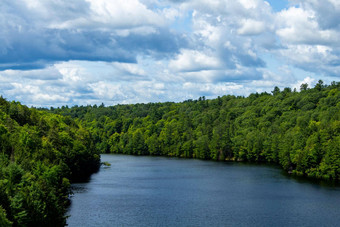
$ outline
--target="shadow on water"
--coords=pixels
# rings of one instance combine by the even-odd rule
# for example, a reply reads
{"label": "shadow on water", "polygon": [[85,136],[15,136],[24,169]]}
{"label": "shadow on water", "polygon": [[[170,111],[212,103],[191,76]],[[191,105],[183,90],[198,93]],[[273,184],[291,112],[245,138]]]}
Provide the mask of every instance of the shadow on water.
{"label": "shadow on water", "polygon": [[[158,158],[162,159],[175,160],[193,160],[197,161],[214,163],[222,165],[228,164],[229,165],[235,165],[242,166],[246,167],[246,166],[259,168],[263,167],[264,168],[270,168],[278,170],[280,175],[285,177],[285,179],[294,181],[301,184],[309,184],[317,186],[325,187],[330,188],[340,188],[340,182],[328,181],[323,179],[319,179],[305,176],[300,176],[288,173],[282,167],[275,163],[256,162],[238,161],[230,161],[208,160],[191,158],[179,157],[168,156],[150,155],[130,155],[116,154],[112,155],[132,156],[138,158],[146,157],[150,157],[156,160]],[[109,169],[113,163],[101,162],[101,169]],[[87,183],[91,180],[90,176],[87,181],[78,182],[81,183]]]}
{"label": "shadow on water", "polygon": [[[338,181],[336,182],[328,180],[320,179],[304,176],[300,176],[288,173],[288,172],[283,169],[277,164],[273,163],[255,162],[242,162],[228,161],[222,162],[220,161],[216,161],[216,162],[232,164],[242,166],[257,167],[261,168],[262,167],[267,167],[275,169],[280,170],[280,174],[285,177],[285,179],[294,181],[301,184],[311,184],[311,185],[337,189],[340,188],[340,182]],[[202,160],[205,161],[212,161],[210,160]]]}
{"label": "shadow on water", "polygon": [[283,170],[282,169],[281,173],[286,179],[290,179],[301,184],[311,184],[311,185],[324,187],[331,188],[339,188],[340,186],[340,182],[327,181],[327,180],[320,179],[303,176],[301,176],[290,174]]}
{"label": "shadow on water", "polygon": [[88,191],[88,188],[84,185],[86,184],[73,184],[71,187],[72,193],[73,191],[72,195],[75,193],[83,193]]}
{"label": "shadow on water", "polygon": [[98,173],[92,175],[88,182],[72,184],[73,197],[71,196],[72,204],[67,214],[69,217],[67,221],[69,226],[179,226],[226,226],[226,222],[231,226],[336,226],[340,221],[339,211],[340,197],[340,191],[339,184],[290,175],[283,170],[279,165],[260,163],[212,161],[171,157],[155,157],[116,155],[102,155],[102,159],[112,166],[102,165]]}
{"label": "shadow on water", "polygon": [[83,193],[88,191],[88,189],[86,185],[91,182],[92,177],[93,177],[100,172],[101,169],[110,169],[111,167],[111,165],[109,163],[105,162],[103,163],[101,163],[101,165],[99,169],[95,172],[93,173],[89,176],[82,178],[79,179],[79,180],[72,182],[71,187],[70,186],[71,192],[70,197],[71,197],[76,193]]}

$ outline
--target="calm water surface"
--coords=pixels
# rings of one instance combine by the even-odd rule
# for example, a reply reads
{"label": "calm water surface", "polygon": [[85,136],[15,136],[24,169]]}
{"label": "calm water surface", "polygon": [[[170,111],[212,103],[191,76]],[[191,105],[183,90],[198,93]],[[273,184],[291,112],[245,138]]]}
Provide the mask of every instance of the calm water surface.
{"label": "calm water surface", "polygon": [[212,226],[336,226],[340,226],[340,187],[321,186],[321,185],[298,181],[283,175],[280,169],[274,167],[257,165],[248,165],[237,163],[223,163],[208,161],[159,157],[143,157],[116,155],[101,155],[102,160],[111,163],[110,167],[102,166],[99,172],[93,175],[89,183],[74,184],[74,193],[69,211],[68,226],[75,226]]}

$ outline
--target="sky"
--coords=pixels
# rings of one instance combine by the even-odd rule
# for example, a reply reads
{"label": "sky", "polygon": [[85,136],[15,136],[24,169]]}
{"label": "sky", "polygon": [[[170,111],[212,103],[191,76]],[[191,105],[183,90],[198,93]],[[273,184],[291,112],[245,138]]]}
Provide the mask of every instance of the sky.
{"label": "sky", "polygon": [[245,96],[255,92],[271,92],[276,85],[280,88],[290,87],[299,89],[300,83],[308,83],[311,88],[321,79],[327,84],[340,79],[340,0],[272,0],[268,1],[258,0],[94,0],[0,0],[0,94],[8,100],[14,100],[26,105],[40,107],[103,104],[107,105],[173,101],[178,102],[203,96],[209,99],[225,95],[238,95]]}

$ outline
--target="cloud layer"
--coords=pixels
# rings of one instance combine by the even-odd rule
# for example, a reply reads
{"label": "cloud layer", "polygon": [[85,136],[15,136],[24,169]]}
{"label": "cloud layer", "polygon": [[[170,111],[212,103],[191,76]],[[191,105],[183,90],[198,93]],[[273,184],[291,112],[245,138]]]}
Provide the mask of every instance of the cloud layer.
{"label": "cloud layer", "polygon": [[276,85],[281,87],[292,86],[304,81],[313,82],[321,78],[327,82],[340,79],[340,23],[338,19],[340,4],[335,0],[318,1],[310,0],[303,1],[293,0],[284,8],[277,9],[274,1],[267,2],[262,0],[213,0],[209,1],[197,0],[178,1],[172,0],[75,0],[71,2],[64,0],[55,1],[23,0],[14,1],[3,0],[0,10],[0,93],[10,99],[19,100],[28,105],[41,106],[82,105],[104,102],[108,105],[123,103],[171,101],[179,101],[204,95],[211,98],[227,94],[246,95],[252,92],[270,91]]}

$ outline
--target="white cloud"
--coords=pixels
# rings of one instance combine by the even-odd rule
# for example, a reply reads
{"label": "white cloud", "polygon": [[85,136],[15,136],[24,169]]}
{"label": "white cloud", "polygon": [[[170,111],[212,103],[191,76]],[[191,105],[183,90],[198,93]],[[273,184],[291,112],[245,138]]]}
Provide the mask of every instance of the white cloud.
{"label": "white cloud", "polygon": [[91,104],[103,102],[107,104],[161,101],[179,101],[204,95],[211,98],[225,94],[246,95],[252,92],[271,91],[274,86],[285,87],[297,84],[304,81],[311,82],[329,76],[338,80],[340,73],[340,3],[335,0],[318,1],[312,0],[293,0],[296,4],[279,12],[274,12],[268,2],[261,0],[189,0],[185,1],[165,0],[77,0],[71,1],[61,0],[55,1],[21,0],[15,1],[3,0],[0,13],[0,87],[4,96],[29,104],[49,106],[54,105]]}
{"label": "white cloud", "polygon": [[276,33],[281,42],[282,48],[275,51],[279,57],[287,63],[309,72],[319,74],[319,76],[330,76],[337,77],[340,71],[340,59],[339,55],[340,51],[340,30],[338,16],[334,17],[334,15],[339,15],[340,11],[340,7],[332,1],[318,1],[309,0],[305,1],[295,1],[300,4],[297,6],[291,7],[278,13],[276,18],[277,28]]}
{"label": "white cloud", "polygon": [[303,8],[311,10],[315,12],[315,15],[318,22],[320,26],[324,29],[339,29],[340,23],[339,19],[338,18],[340,11],[340,2],[337,0],[328,0],[320,1],[310,0],[306,0],[304,1],[298,1]]}
{"label": "white cloud", "polygon": [[146,71],[145,73],[144,69],[140,68],[139,65],[130,63],[121,63],[115,62],[114,64],[113,62],[114,67],[115,67],[120,70],[126,73],[135,75],[146,76]]}
{"label": "white cloud", "polygon": [[0,76],[7,77],[5,78],[11,79],[18,78],[22,79],[41,80],[46,81],[53,80],[57,80],[62,78],[63,76],[56,68],[49,66],[51,67],[48,67],[43,70],[36,70],[22,71],[19,73],[15,70],[7,70],[0,72]]}
{"label": "white cloud", "polygon": [[303,80],[299,81],[296,83],[291,85],[291,87],[299,91],[300,89],[301,84],[308,84],[309,89],[310,88],[313,87],[315,80],[314,78],[309,77],[305,77]]}
{"label": "white cloud", "polygon": [[326,62],[324,63],[331,61],[335,56],[332,57],[331,53],[330,53],[332,49],[330,47],[318,45],[314,46],[308,45],[287,45],[288,49],[282,49],[280,52],[286,57],[292,61],[291,64],[309,65],[318,63],[320,60]]}
{"label": "white cloud", "polygon": [[185,82],[187,83],[184,83],[182,89],[188,93],[187,97],[196,99],[200,96],[206,96],[206,98],[216,98],[217,96],[230,95],[246,95],[249,90],[243,85],[231,82],[225,83],[204,83],[190,82]]}
{"label": "white cloud", "polygon": [[102,61],[135,62],[138,55],[164,56],[177,52],[180,46],[185,46],[185,37],[175,33],[168,27],[172,20],[177,17],[176,9],[165,9],[161,10],[149,8],[138,0],[119,0],[115,1],[105,0],[77,0],[70,2],[65,0],[53,1],[34,1],[22,0],[14,1],[5,0],[0,10],[0,27],[2,31],[0,35],[0,69],[31,69],[42,68],[60,61],[79,60]]}
{"label": "white cloud", "polygon": [[122,86],[119,84],[108,83],[103,81],[100,81],[96,83],[89,84],[90,87],[93,91],[97,99],[105,100],[105,101],[118,99],[125,99],[126,97],[124,94],[123,90],[122,92]]}
{"label": "white cloud", "polygon": [[316,19],[315,12],[310,10],[306,10],[301,8],[292,7],[279,13],[277,19],[282,28],[278,29],[277,33],[281,40],[286,43],[309,44],[327,44],[337,42],[339,42],[339,32],[331,30],[322,30],[319,25]]}
{"label": "white cloud", "polygon": [[139,26],[152,25],[162,25],[165,21],[163,16],[161,13],[150,10],[138,0],[117,0],[113,1],[107,0],[74,0],[70,2],[66,0],[50,1],[28,0],[19,0],[19,4],[21,5],[23,16],[31,16],[31,22],[38,23],[43,23],[45,27],[61,29],[102,29],[125,28],[134,28]]}
{"label": "white cloud", "polygon": [[176,71],[180,72],[181,71],[186,71],[188,72],[193,71],[197,71],[213,69],[219,68],[221,65],[221,63],[219,59],[213,56],[208,56],[209,52],[207,53],[201,52],[196,50],[192,50],[182,49],[180,54],[177,56],[175,60],[171,60],[169,63],[169,68]]}
{"label": "white cloud", "polygon": [[11,84],[13,87],[5,93],[11,97],[16,97],[25,104],[29,105],[40,106],[51,106],[57,103],[66,103],[70,101],[70,99],[66,94],[62,94],[62,90],[56,91],[56,89],[49,89],[48,83],[41,81],[33,81],[35,80],[30,81],[26,80],[25,82],[12,82]]}
{"label": "white cloud", "polygon": [[113,1],[103,0],[86,0],[86,2],[90,3],[91,15],[91,19],[99,24],[103,24],[105,26],[119,28],[129,28],[139,26],[143,26],[147,24],[156,25],[160,25],[164,23],[163,18],[159,15],[151,10],[147,9],[146,6],[141,3],[137,0],[117,0]]}
{"label": "white cloud", "polygon": [[279,51],[283,58],[285,58],[288,63],[295,66],[307,71],[317,73],[322,75],[322,74],[330,76],[337,76],[337,73],[340,72],[340,62],[339,56],[335,55],[332,48],[328,46],[318,45],[287,45],[287,48]]}
{"label": "white cloud", "polygon": [[244,8],[249,9],[253,9],[257,8],[260,3],[260,1],[256,0],[240,0],[240,2]]}
{"label": "white cloud", "polygon": [[265,23],[261,21],[259,21],[248,19],[246,19],[241,22],[242,26],[237,30],[238,34],[243,35],[257,35],[262,33],[265,31],[266,27]]}

